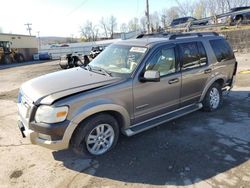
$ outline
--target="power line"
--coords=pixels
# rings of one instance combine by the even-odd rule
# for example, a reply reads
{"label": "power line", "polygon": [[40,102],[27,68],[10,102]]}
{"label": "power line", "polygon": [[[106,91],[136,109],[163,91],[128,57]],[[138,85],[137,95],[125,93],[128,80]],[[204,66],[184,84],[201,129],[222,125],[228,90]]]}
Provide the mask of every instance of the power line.
{"label": "power line", "polygon": [[86,3],[87,3],[88,0],[84,0],[82,3],[70,11],[67,15],[68,16],[72,14],[79,9]]}
{"label": "power line", "polygon": [[27,26],[27,30],[29,31],[29,35],[31,36],[31,32],[32,28],[30,26],[33,24],[29,23],[25,23],[27,24],[23,24]]}

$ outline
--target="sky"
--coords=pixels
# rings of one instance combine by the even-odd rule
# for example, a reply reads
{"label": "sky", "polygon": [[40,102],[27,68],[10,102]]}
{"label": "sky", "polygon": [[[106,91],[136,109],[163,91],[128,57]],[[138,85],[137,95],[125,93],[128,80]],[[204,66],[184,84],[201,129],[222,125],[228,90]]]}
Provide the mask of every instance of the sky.
{"label": "sky", "polygon": [[[143,16],[146,8],[146,0],[0,0],[1,4],[0,18],[0,27],[3,33],[24,34],[29,34],[24,24],[28,23],[32,23],[32,34],[37,36],[39,31],[41,36],[80,37],[80,28],[87,20],[91,21],[95,24],[99,24],[100,19],[103,17],[108,17],[112,15],[117,18],[118,28],[123,23],[128,23],[130,19],[137,17],[139,18]],[[156,11],[160,11],[165,8],[169,8],[176,5],[175,0],[149,0],[150,8],[150,14]]]}

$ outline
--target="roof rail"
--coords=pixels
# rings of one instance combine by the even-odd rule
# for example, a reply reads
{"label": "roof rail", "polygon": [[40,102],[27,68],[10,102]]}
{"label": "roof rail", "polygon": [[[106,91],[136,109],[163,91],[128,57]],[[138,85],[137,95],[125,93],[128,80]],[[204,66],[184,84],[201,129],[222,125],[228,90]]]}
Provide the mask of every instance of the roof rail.
{"label": "roof rail", "polygon": [[155,32],[155,33],[141,34],[136,37],[136,39],[145,38],[161,37],[168,37],[169,33],[165,32]]}
{"label": "roof rail", "polygon": [[159,32],[155,32],[157,33],[141,34],[136,37],[136,39],[145,38],[152,38],[156,37],[161,38],[169,38],[169,40],[173,40],[177,38],[184,37],[197,36],[195,37],[212,36],[219,36],[219,34],[215,32],[194,32],[180,33],[182,32],[176,33]]}
{"label": "roof rail", "polygon": [[173,40],[177,38],[183,37],[198,36],[196,37],[211,36],[219,36],[219,34],[215,32],[191,32],[187,33],[183,33],[173,34],[169,34],[169,40]]}

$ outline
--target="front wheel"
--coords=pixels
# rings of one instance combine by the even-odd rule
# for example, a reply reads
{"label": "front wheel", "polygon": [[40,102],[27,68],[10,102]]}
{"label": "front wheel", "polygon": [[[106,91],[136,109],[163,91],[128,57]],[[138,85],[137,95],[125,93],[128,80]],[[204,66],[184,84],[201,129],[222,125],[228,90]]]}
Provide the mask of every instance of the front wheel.
{"label": "front wheel", "polygon": [[14,59],[19,63],[23,63],[25,60],[24,55],[20,53],[16,53],[14,56]]}
{"label": "front wheel", "polygon": [[119,134],[119,129],[118,124],[115,118],[112,116],[108,114],[100,114],[93,116],[81,123],[73,136],[72,141],[72,147],[75,152],[79,154],[84,154],[88,153],[95,156],[104,154],[105,153],[112,149],[116,144],[118,140]]}
{"label": "front wheel", "polygon": [[209,112],[217,110],[221,105],[222,103],[222,93],[221,86],[217,83],[213,83],[215,84],[212,84],[208,90],[202,103],[203,105],[203,110],[205,111],[209,111]]}

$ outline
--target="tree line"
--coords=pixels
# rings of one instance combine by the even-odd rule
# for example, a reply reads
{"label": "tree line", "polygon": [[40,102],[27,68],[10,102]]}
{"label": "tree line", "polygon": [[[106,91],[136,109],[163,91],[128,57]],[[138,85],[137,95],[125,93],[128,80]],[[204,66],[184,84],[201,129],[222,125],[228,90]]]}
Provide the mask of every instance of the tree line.
{"label": "tree line", "polygon": [[[149,20],[150,18],[150,27],[152,32],[155,31],[166,28],[172,21],[172,20],[180,17],[191,16],[199,19],[224,13],[228,12],[231,8],[243,6],[250,6],[250,0],[197,0],[191,3],[190,0],[175,0],[177,6],[175,6],[150,13]],[[105,39],[111,39],[114,37],[115,31],[125,32],[136,31],[147,31],[147,19],[145,15],[139,18],[135,17],[130,20],[126,23],[121,23],[118,28],[117,18],[113,15],[110,16],[105,18],[103,16],[100,20],[98,24],[94,24],[89,20],[84,23],[80,30],[83,40],[88,41],[95,41],[100,38]]]}

